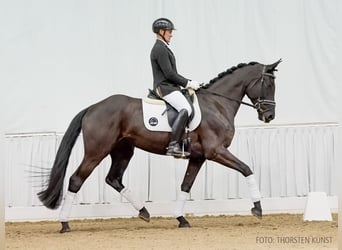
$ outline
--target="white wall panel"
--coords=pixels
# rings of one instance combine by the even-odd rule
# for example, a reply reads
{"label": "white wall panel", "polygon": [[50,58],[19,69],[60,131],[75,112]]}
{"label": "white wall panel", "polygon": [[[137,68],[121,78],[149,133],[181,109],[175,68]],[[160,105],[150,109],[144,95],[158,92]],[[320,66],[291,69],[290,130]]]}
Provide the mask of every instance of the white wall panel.
{"label": "white wall panel", "polygon": [[[235,138],[229,150],[253,169],[260,187],[263,198],[294,197],[306,196],[310,191],[323,191],[332,196],[338,194],[336,189],[337,183],[336,175],[337,169],[335,145],[338,128],[338,124],[319,124],[315,125],[251,127],[242,127],[237,129]],[[6,140],[7,155],[6,168],[6,206],[10,208],[42,206],[35,195],[48,178],[44,174],[52,165],[56,149],[61,140],[61,134],[51,133],[44,134],[7,135]],[[142,200],[154,203],[175,201],[186,169],[187,160],[177,160],[169,157],[150,154],[137,149],[124,176],[123,182]],[[236,171],[207,160],[202,167],[191,191],[190,199],[194,201],[240,199],[250,198],[245,178]],[[109,204],[113,205],[125,202],[116,191],[105,183],[105,177],[109,169],[111,161],[107,156],[94,171],[84,184],[78,194],[75,204],[91,205],[98,204]],[[81,138],[76,144],[71,155],[65,179],[65,191],[68,184],[69,177],[78,166],[83,156],[83,146]],[[116,215],[115,208],[111,214]],[[43,171],[41,176],[38,171]]]}

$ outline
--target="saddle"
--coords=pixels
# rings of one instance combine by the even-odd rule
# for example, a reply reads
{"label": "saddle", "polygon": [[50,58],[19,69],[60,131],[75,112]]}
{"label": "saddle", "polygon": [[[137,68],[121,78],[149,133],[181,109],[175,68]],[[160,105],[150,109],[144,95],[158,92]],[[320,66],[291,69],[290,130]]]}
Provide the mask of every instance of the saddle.
{"label": "saddle", "polygon": [[[175,119],[176,119],[178,112],[176,109],[158,95],[154,90],[150,89],[149,90],[149,94],[148,92],[147,98],[155,100],[159,100],[166,103],[166,108],[164,112],[161,114],[164,115],[166,111],[167,114],[168,122],[171,128],[173,124]],[[191,107],[192,112],[191,113],[190,117],[188,119],[187,124],[187,128],[189,124],[192,120],[193,120],[195,112],[194,105],[193,106],[194,98],[194,92],[193,90],[191,94],[188,89],[182,89],[181,91],[183,95],[184,95]]]}
{"label": "saddle", "polygon": [[[177,116],[177,111],[169,104],[163,100],[154,90],[149,90],[148,96],[142,99],[143,119],[145,127],[149,130],[152,131],[171,132],[173,123]],[[197,128],[201,121],[201,112],[200,108],[196,94],[193,90],[187,90],[185,88],[183,93],[189,102],[193,112],[189,118],[187,125],[189,131],[192,131]]]}

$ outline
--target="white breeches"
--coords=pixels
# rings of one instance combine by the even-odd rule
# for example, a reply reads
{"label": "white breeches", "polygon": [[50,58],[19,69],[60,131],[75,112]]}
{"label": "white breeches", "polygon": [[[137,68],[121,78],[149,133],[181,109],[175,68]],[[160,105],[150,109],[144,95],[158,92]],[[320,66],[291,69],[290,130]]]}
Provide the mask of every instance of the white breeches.
{"label": "white breeches", "polygon": [[188,116],[190,116],[192,112],[191,106],[190,105],[187,100],[184,96],[180,91],[176,90],[165,96],[163,98],[179,112],[180,110],[185,109],[188,111]]}

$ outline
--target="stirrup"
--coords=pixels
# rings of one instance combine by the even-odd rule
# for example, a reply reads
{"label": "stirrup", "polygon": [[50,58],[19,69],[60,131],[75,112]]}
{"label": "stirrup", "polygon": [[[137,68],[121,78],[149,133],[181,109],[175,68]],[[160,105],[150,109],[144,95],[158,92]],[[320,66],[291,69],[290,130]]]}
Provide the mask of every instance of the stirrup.
{"label": "stirrup", "polygon": [[169,147],[167,147],[167,150],[166,155],[173,156],[176,158],[188,158],[190,156],[190,152],[184,150],[184,144],[183,142],[182,147],[178,144],[180,143],[173,143],[175,144],[170,143]]}
{"label": "stirrup", "polygon": [[175,158],[181,158],[185,159],[189,158],[189,157],[191,153],[191,141],[190,137],[188,137],[182,140],[182,147],[181,156],[177,157],[175,155]]}
{"label": "stirrup", "polygon": [[167,148],[167,150],[166,155],[171,156],[177,157],[181,157],[183,153],[184,152],[180,151],[180,147],[179,143],[175,142],[171,142]]}
{"label": "stirrup", "polygon": [[190,155],[190,152],[184,151],[183,150],[182,154],[179,155],[177,154],[172,155],[174,156],[174,158],[180,159],[178,158],[184,159],[188,159]]}

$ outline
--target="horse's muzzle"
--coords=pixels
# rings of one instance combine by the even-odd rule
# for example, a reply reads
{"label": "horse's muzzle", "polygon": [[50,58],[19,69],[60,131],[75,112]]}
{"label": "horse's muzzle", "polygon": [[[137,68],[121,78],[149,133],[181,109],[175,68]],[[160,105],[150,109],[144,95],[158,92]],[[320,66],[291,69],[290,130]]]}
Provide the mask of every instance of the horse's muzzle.
{"label": "horse's muzzle", "polygon": [[266,123],[268,123],[275,118],[275,109],[276,103],[272,100],[262,99],[258,99],[256,103],[254,104],[256,109],[257,109],[258,115],[258,119]]}
{"label": "horse's muzzle", "polygon": [[268,123],[274,119],[275,117],[275,116],[274,112],[270,112],[272,111],[268,112],[258,112],[258,119],[264,122],[264,123]]}

